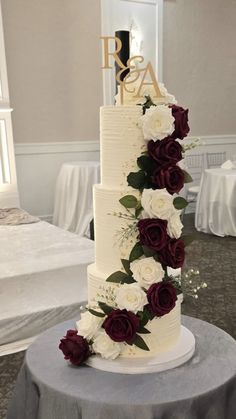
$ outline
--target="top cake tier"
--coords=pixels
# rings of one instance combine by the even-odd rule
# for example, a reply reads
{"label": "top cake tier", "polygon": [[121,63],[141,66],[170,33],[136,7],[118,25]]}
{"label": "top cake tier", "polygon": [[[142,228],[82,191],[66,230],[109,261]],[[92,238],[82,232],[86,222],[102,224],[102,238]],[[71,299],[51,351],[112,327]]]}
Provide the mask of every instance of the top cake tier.
{"label": "top cake tier", "polygon": [[101,183],[104,188],[121,189],[127,188],[127,182],[126,178],[129,173],[137,170],[137,166],[136,161],[145,147],[145,144],[142,131],[139,125],[139,121],[142,114],[142,106],[103,106],[100,111],[100,121],[101,161]]}

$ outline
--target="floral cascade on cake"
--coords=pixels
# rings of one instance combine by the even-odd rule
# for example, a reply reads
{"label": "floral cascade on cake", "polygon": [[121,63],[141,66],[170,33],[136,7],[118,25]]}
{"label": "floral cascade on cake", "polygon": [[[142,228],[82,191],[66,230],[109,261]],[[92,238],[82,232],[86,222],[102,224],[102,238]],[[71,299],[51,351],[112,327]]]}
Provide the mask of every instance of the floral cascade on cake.
{"label": "floral cascade on cake", "polygon": [[[114,359],[123,354],[128,354],[126,348],[139,348],[139,352],[147,353],[151,350],[148,343],[158,341],[159,329],[165,339],[165,324],[161,325],[160,319],[169,319],[167,324],[174,329],[175,323],[171,315],[179,304],[178,296],[181,292],[180,282],[167,273],[170,268],[174,269],[183,267],[185,256],[185,246],[186,238],[182,236],[181,210],[187,206],[186,200],[178,195],[184,184],[193,181],[188,173],[180,167],[179,163],[183,158],[183,150],[181,142],[189,133],[188,118],[188,111],[177,105],[174,97],[160,84],[163,100],[156,101],[150,89],[144,92],[142,102],[132,104],[132,106],[140,109],[140,115],[137,121],[138,128],[141,132],[144,146],[137,159],[135,171],[130,171],[125,175],[129,192],[119,198],[119,205],[125,209],[114,216],[129,219],[123,239],[129,241],[129,228],[130,235],[134,234],[135,240],[126,258],[120,258],[120,269],[109,274],[105,281],[113,287],[110,298],[91,300],[86,307],[76,325],[76,330],[68,330],[65,337],[61,339],[59,347],[68,361],[79,366],[94,354],[106,359]],[[128,105],[127,112],[131,109],[131,99],[126,97]],[[174,345],[178,336],[177,332],[170,345]],[[180,320],[180,309],[177,316]]]}

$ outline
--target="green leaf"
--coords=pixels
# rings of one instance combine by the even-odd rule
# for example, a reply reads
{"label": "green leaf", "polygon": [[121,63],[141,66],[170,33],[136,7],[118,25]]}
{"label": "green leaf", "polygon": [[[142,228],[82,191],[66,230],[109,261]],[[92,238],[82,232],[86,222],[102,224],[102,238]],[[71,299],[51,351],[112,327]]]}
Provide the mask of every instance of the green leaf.
{"label": "green leaf", "polygon": [[178,210],[185,209],[183,208],[187,207],[188,203],[183,197],[176,197],[173,201],[173,203],[174,207]]}
{"label": "green leaf", "polygon": [[190,174],[184,170],[183,169],[184,175],[184,183],[189,183],[193,182],[193,180]]}
{"label": "green leaf", "polygon": [[119,283],[123,283],[124,279],[125,280],[127,276],[127,274],[121,271],[117,271],[113,273],[105,280],[108,282]]}
{"label": "green leaf", "polygon": [[129,273],[129,275],[121,271],[116,271],[107,278],[106,281],[109,282],[124,284],[124,283],[129,284],[136,282]]}
{"label": "green leaf", "polygon": [[132,262],[137,259],[141,257],[143,254],[143,249],[140,243],[138,243],[140,242],[136,243],[131,251],[129,258],[129,261]]}
{"label": "green leaf", "polygon": [[93,315],[99,317],[103,317],[106,315],[104,313],[98,312],[92,309],[88,309],[89,312]]}
{"label": "green leaf", "polygon": [[126,259],[121,259],[122,264],[125,270],[128,275],[132,275],[132,273],[130,269],[130,261]]}
{"label": "green leaf", "polygon": [[129,186],[133,187],[135,189],[142,189],[144,185],[146,180],[146,176],[144,171],[142,170],[141,170],[137,172],[131,172],[127,177],[127,181]]}
{"label": "green leaf", "polygon": [[110,312],[114,310],[115,309],[111,307],[106,304],[107,303],[102,302],[98,302],[99,307],[100,307],[105,314],[109,314]]}
{"label": "green leaf", "polygon": [[189,245],[195,240],[196,240],[198,236],[196,232],[195,234],[187,235],[183,235],[181,238],[182,242],[183,241],[185,245],[185,247]]}
{"label": "green leaf", "polygon": [[155,161],[150,158],[150,157],[146,155],[141,155],[137,160],[137,164],[139,167],[141,169],[148,173],[150,173],[152,174],[156,167],[156,165]]}
{"label": "green leaf", "polygon": [[156,251],[152,249],[150,249],[150,248],[146,246],[142,246],[144,254],[146,257],[151,257],[155,255],[156,253]]}
{"label": "green leaf", "polygon": [[149,349],[142,337],[136,334],[136,337],[133,343],[136,346],[143,350],[148,351],[149,351]]}
{"label": "green leaf", "polygon": [[147,329],[146,328],[141,326],[138,331],[138,333],[143,334],[150,334],[151,332]]}
{"label": "green leaf", "polygon": [[126,208],[136,208],[136,207],[138,203],[138,201],[136,197],[132,195],[127,195],[123,197],[118,201]]}
{"label": "green leaf", "polygon": [[137,208],[136,208],[135,212],[135,216],[137,219],[143,210],[143,208],[141,207]]}

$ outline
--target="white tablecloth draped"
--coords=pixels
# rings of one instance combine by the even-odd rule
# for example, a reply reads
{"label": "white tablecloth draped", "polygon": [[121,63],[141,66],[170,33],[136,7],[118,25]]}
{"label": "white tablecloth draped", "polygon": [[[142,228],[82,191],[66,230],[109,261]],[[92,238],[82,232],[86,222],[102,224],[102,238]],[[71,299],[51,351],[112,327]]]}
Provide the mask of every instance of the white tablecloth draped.
{"label": "white tablecloth draped", "polygon": [[209,169],[204,172],[201,180],[200,191],[198,197],[195,218],[195,226],[198,231],[202,231],[206,233],[211,233],[220,236],[225,236],[227,235],[236,236],[236,169],[228,170],[220,168],[215,169]]}
{"label": "white tablecloth draped", "polygon": [[79,236],[89,236],[89,226],[93,216],[93,196],[92,189],[94,184],[99,183],[100,177],[100,163],[96,161],[85,161],[81,162],[73,162],[63,164],[59,173],[56,186],[54,206],[53,224],[67,230],[75,233]]}

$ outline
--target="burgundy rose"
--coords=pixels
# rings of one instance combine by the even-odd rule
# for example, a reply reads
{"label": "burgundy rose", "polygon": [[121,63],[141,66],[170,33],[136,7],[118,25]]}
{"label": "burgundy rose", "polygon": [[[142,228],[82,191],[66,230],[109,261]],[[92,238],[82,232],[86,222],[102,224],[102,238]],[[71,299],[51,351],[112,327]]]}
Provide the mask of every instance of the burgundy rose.
{"label": "burgundy rose", "polygon": [[159,255],[160,262],[165,266],[169,266],[175,269],[178,268],[182,267],[184,262],[185,256],[185,247],[184,242],[180,239],[169,239],[166,246],[162,249]]}
{"label": "burgundy rose", "polygon": [[68,330],[66,336],[62,339],[60,340],[59,349],[63,352],[65,360],[70,360],[71,363],[78,366],[82,364],[91,354],[88,343],[83,337],[78,335],[76,330]]}
{"label": "burgundy rose", "polygon": [[174,126],[175,124],[175,130],[172,135],[173,138],[177,138],[182,139],[188,135],[190,129],[188,123],[188,109],[184,110],[182,107],[175,105],[171,105],[172,113],[172,114],[175,119]]}
{"label": "burgundy rose", "polygon": [[159,168],[155,170],[152,177],[152,181],[153,187],[157,189],[161,189],[166,188],[169,193],[172,194],[179,192],[183,187],[184,183],[184,173],[182,169],[178,166],[176,165],[166,165],[164,166]]}
{"label": "burgundy rose", "polygon": [[182,146],[176,140],[171,137],[166,137],[165,139],[161,140],[154,141],[152,140],[148,142],[148,153],[150,157],[156,161],[160,165],[162,165],[166,163],[171,163],[175,164],[176,163],[182,159]]}
{"label": "burgundy rose", "polygon": [[118,342],[127,342],[128,344],[132,344],[135,338],[137,330],[139,329],[140,321],[138,317],[133,313],[124,309],[123,310],[117,309],[109,313],[102,326],[113,341]]}
{"label": "burgundy rose", "polygon": [[166,245],[167,241],[167,222],[166,220],[156,219],[148,218],[150,219],[142,219],[138,221],[139,237],[141,244],[150,248],[156,251],[159,251]]}
{"label": "burgundy rose", "polygon": [[161,282],[155,283],[148,289],[147,294],[147,298],[149,303],[148,307],[152,314],[159,317],[169,313],[174,307],[177,299],[176,290],[170,282],[163,281]]}

